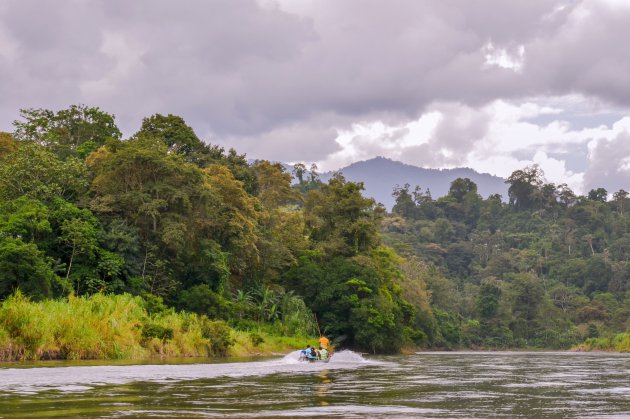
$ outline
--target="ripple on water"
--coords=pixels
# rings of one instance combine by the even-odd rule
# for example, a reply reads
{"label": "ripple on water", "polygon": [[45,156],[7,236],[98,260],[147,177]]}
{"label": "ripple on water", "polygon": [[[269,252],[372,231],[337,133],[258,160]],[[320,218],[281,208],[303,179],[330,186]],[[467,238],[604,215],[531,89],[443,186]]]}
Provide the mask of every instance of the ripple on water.
{"label": "ripple on water", "polygon": [[[630,357],[600,355],[584,356],[531,353],[502,354],[476,353],[421,354],[413,356],[364,357],[352,352],[333,359],[328,364],[296,362],[293,353],[283,358],[257,362],[171,365],[32,368],[0,369],[0,416],[35,416],[54,411],[57,415],[110,417],[133,416],[195,417],[422,417],[437,418],[450,417],[630,417],[630,390],[627,374],[630,364]],[[18,393],[29,388],[34,391],[27,395]]]}

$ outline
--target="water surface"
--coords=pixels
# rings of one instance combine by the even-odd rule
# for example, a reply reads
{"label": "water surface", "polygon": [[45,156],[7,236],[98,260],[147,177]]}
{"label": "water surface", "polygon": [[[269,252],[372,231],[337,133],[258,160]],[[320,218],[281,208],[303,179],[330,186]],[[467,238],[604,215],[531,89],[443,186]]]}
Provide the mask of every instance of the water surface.
{"label": "water surface", "polygon": [[297,352],[280,358],[243,362],[189,361],[182,363],[131,365],[108,365],[56,363],[13,364],[0,367],[0,418],[32,416],[59,417],[307,417],[327,416],[348,417],[421,417],[431,418],[458,417],[531,417],[630,418],[630,356],[613,354],[480,352],[420,353],[406,356],[366,357],[346,350],[336,354],[329,363],[305,363],[297,361]]}

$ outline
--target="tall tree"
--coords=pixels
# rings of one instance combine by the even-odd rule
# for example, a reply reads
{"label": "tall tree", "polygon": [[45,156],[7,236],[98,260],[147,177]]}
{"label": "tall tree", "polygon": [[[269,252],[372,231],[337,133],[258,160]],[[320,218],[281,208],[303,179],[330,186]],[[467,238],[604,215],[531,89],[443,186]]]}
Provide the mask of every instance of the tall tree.
{"label": "tall tree", "polygon": [[258,190],[258,197],[262,204],[268,209],[274,209],[281,206],[286,205],[299,199],[297,194],[291,187],[291,175],[285,172],[281,164],[277,163],[272,164],[268,161],[264,160],[255,162],[253,166],[255,172],[257,176]]}
{"label": "tall tree", "polygon": [[22,196],[26,196],[45,201],[51,201],[55,196],[70,200],[77,200],[87,192],[89,183],[86,168],[84,162],[76,158],[69,158],[63,161],[55,154],[36,144],[21,143],[15,151],[0,158],[0,198],[9,200],[18,198]]}
{"label": "tall tree", "polygon": [[166,116],[159,114],[143,119],[141,128],[135,135],[136,137],[141,136],[146,136],[162,140],[167,147],[169,151],[187,156],[197,152],[203,152],[205,144],[200,140],[191,127],[187,125],[182,117],[170,114]]}
{"label": "tall tree", "polygon": [[310,191],[306,197],[305,210],[306,222],[312,240],[327,253],[333,255],[353,255],[370,250],[379,244],[378,227],[384,211],[382,207],[378,207],[373,199],[363,197],[361,192],[364,188],[363,183],[348,182],[339,172],[328,183],[317,190]]}
{"label": "tall tree", "polygon": [[4,237],[0,236],[0,299],[4,299],[9,295],[19,289],[27,295],[35,299],[41,299],[51,297],[54,283],[58,282],[49,262],[34,243],[25,243],[19,238]]}
{"label": "tall tree", "polygon": [[16,150],[17,146],[15,141],[10,133],[0,132],[0,158]]}
{"label": "tall tree", "polygon": [[15,138],[21,141],[30,141],[48,148],[63,158],[70,156],[77,156],[84,157],[110,139],[119,140],[122,135],[114,121],[114,116],[104,112],[96,107],[88,107],[84,105],[73,105],[66,109],[56,112],[45,109],[21,109],[20,114],[21,120],[14,121],[15,131]]}
{"label": "tall tree", "polygon": [[532,208],[539,203],[540,199],[539,197],[541,188],[543,184],[543,171],[536,165],[521,170],[517,170],[510,175],[506,181],[510,186],[508,190],[509,203],[517,208]]}

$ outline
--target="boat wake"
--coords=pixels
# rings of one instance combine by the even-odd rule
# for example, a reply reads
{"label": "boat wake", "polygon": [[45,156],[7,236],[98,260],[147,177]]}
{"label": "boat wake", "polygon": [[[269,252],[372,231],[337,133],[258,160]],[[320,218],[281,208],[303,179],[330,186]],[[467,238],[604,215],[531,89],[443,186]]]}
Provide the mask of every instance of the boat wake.
{"label": "boat wake", "polygon": [[[373,364],[378,362],[365,359],[358,353],[348,350],[342,350],[344,351],[335,352],[326,364],[331,365],[344,365],[351,364],[356,366],[356,364]],[[300,360],[300,350],[289,353],[285,356],[280,361],[287,364],[304,364],[304,362]]]}
{"label": "boat wake", "polygon": [[358,353],[346,350],[335,353],[327,363],[321,362],[312,363],[299,361],[299,351],[294,351],[279,359],[263,361],[229,363],[137,365],[114,366],[108,365],[94,366],[45,367],[0,369],[0,393],[5,392],[32,394],[48,390],[54,390],[66,392],[83,391],[102,385],[116,385],[137,382],[158,382],[165,383],[221,377],[233,377],[260,376],[274,374],[292,374],[309,373],[313,371],[339,369],[352,369],[370,365],[376,365],[380,362],[365,359]]}

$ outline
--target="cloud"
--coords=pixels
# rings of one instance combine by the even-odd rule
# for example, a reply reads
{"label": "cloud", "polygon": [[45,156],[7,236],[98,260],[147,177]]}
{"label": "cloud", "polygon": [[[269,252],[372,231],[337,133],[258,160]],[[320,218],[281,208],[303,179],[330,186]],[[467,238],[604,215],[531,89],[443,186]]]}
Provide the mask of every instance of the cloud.
{"label": "cloud", "polygon": [[630,190],[630,118],[625,118],[617,123],[613,128],[617,134],[612,138],[601,138],[594,140],[589,144],[590,152],[590,163],[584,178],[584,185],[585,191],[599,187],[603,187],[611,193],[621,189]]}
{"label": "cloud", "polygon": [[[574,128],[572,123],[563,119],[552,120],[542,124],[531,121],[547,115],[571,120],[592,116],[585,109],[599,112],[595,105],[557,108],[557,104],[578,102],[574,97],[557,98],[552,104],[546,99],[538,101],[534,98],[524,103],[496,101],[481,108],[473,108],[457,103],[433,103],[420,118],[411,122],[386,123],[382,121],[376,121],[354,124],[351,129],[339,131],[336,141],[340,149],[317,163],[320,167],[326,169],[336,169],[357,160],[383,156],[419,166],[437,168],[466,166],[481,172],[507,177],[515,170],[534,164],[540,165],[546,175],[547,181],[558,184],[565,183],[578,193],[586,193],[585,182],[594,179],[605,182],[605,176],[597,176],[597,162],[589,161],[598,155],[596,149],[613,140],[626,131],[630,132],[630,117],[624,118],[609,126],[604,124],[587,128]],[[625,166],[630,167],[630,153],[614,141],[612,148],[620,151],[618,158]]]}
{"label": "cloud", "polygon": [[[609,125],[627,115],[630,104],[630,55],[623,40],[630,37],[630,7],[620,0],[532,0],[525,2],[482,0],[476,2],[404,0],[389,3],[373,0],[242,0],[238,1],[106,0],[71,0],[62,3],[31,0],[3,0],[0,7],[0,130],[9,130],[21,107],[40,107],[58,109],[77,102],[98,106],[115,114],[125,134],[136,132],[142,118],[158,112],[180,114],[202,137],[257,158],[292,161],[317,161],[332,168],[383,154],[413,164],[441,167],[465,165],[503,175],[537,160],[557,179],[564,177],[577,186],[581,175],[587,183],[598,179],[596,159],[586,172],[573,171],[564,156],[601,137],[611,141],[618,133]],[[599,154],[605,153],[605,143],[599,143]],[[576,109],[591,118],[587,121]]]}
{"label": "cloud", "polygon": [[[22,107],[90,101],[126,118],[123,128],[133,130],[131,121],[158,111],[182,114],[198,130],[209,130],[219,136],[263,134],[281,125],[303,121],[315,113],[334,113],[362,120],[372,112],[389,112],[414,117],[434,101],[453,101],[470,105],[531,93],[532,89],[550,89],[528,76],[530,43],[553,41],[557,35],[557,25],[563,23],[577,6],[567,3],[566,10],[550,20],[545,18],[556,6],[567,2],[536,0],[516,5],[494,0],[471,4],[451,0],[442,2],[402,1],[385,6],[379,1],[313,2],[279,3],[245,0],[237,2],[192,0],[184,2],[106,0],[90,2],[78,0],[64,4],[26,0],[9,0],[3,8],[0,21],[10,42],[24,53],[6,64],[19,86],[3,106]],[[521,45],[529,52],[522,74],[505,71],[505,60],[495,59],[500,65],[487,66],[487,45],[498,51],[520,51]]]}
{"label": "cloud", "polygon": [[335,127],[345,125],[349,122],[334,115],[320,114],[312,117],[305,121],[298,123],[290,123],[276,127],[269,131],[255,136],[233,136],[211,139],[211,141],[227,148],[234,148],[238,151],[257,158],[289,163],[306,161],[310,163],[323,159],[332,154],[339,151],[340,147],[336,140],[338,133]]}

